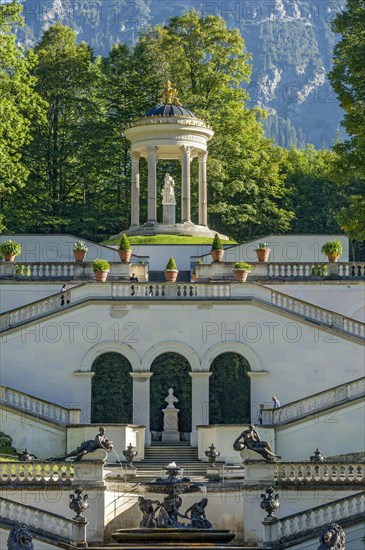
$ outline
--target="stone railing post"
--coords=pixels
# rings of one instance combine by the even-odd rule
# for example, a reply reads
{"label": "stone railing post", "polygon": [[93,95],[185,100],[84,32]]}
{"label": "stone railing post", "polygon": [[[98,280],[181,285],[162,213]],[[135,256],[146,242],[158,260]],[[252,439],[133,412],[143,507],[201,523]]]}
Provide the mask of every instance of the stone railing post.
{"label": "stone railing post", "polygon": [[[74,484],[78,485],[82,482],[89,482],[95,485],[105,486],[104,477],[104,461],[98,460],[83,460],[72,462],[74,469]],[[99,449],[94,453],[101,451],[106,455],[107,453],[101,449]]]}
{"label": "stone railing post", "polygon": [[278,518],[274,517],[270,518],[271,517],[267,517],[262,521],[263,527],[263,548],[266,549],[274,550],[279,548],[279,531],[278,526],[279,522]]}
{"label": "stone railing post", "polygon": [[339,275],[339,264],[336,262],[332,262],[328,263],[328,277],[333,277],[337,278]]}
{"label": "stone railing post", "polygon": [[274,484],[274,479],[276,466],[276,462],[270,462],[263,460],[253,461],[255,460],[245,462],[245,485],[254,485],[262,483],[267,484]]}
{"label": "stone railing post", "polygon": [[70,408],[69,410],[68,408],[69,414],[69,418],[68,423],[71,424],[76,424],[76,425],[80,423],[80,409],[76,408]]}
{"label": "stone railing post", "polygon": [[72,523],[71,531],[71,538],[76,547],[81,548],[87,548],[86,534],[86,530],[88,523],[87,521],[83,522],[79,522],[72,519],[68,520]]}

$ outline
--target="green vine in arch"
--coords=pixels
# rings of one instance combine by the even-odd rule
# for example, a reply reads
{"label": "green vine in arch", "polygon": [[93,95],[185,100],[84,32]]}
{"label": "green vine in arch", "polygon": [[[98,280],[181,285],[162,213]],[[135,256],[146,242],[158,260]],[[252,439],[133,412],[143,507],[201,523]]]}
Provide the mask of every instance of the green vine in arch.
{"label": "green vine in arch", "polygon": [[213,360],[210,370],[212,374],[209,380],[209,424],[239,424],[250,422],[250,412],[251,396],[250,379],[247,373],[250,371],[250,366],[246,359],[238,354],[230,352],[219,355]]}
{"label": "green vine in arch", "polygon": [[132,423],[133,389],[133,381],[129,373],[132,371],[131,363],[122,355],[114,352],[109,352],[101,355],[94,361],[91,370],[95,373],[92,379],[91,418],[91,422],[96,423]]}

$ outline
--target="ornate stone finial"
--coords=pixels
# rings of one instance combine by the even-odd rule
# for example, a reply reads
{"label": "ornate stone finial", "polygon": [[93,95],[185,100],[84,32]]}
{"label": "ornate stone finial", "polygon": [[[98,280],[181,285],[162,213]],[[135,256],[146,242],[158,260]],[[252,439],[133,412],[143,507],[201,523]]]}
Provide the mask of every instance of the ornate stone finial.
{"label": "ornate stone finial", "polygon": [[127,464],[128,466],[132,466],[134,458],[138,455],[138,451],[135,450],[131,443],[127,446],[127,447],[123,452],[124,457],[126,458]]}
{"label": "ornate stone finial", "polygon": [[341,526],[332,522],[325,526],[320,536],[320,544],[317,550],[345,550],[345,534]]}
{"label": "ornate stone finial", "polygon": [[83,490],[82,486],[77,486],[74,490],[75,495],[71,494],[70,497],[70,502],[69,506],[71,510],[75,511],[77,515],[73,519],[80,523],[86,523],[86,520],[82,513],[84,511],[89,507],[89,503],[87,502],[88,496],[87,494],[83,495],[82,496]]}
{"label": "ornate stone finial", "polygon": [[170,80],[168,80],[165,85],[165,88],[164,88],[162,100],[164,104],[169,104],[174,105],[181,106],[181,103],[177,95],[177,90],[172,87],[172,84]]}
{"label": "ornate stone finial", "polygon": [[30,531],[27,525],[23,524],[15,527],[11,529],[7,542],[7,546],[8,550],[35,550],[32,542],[32,536]]}
{"label": "ornate stone finial", "polygon": [[215,462],[218,457],[220,456],[220,452],[216,450],[215,445],[214,447],[213,442],[209,448],[209,450],[205,451],[205,456],[207,456],[209,463],[211,466],[215,466]]}
{"label": "ornate stone finial", "polygon": [[266,497],[265,494],[261,494],[262,502],[260,503],[260,507],[266,512],[268,513],[268,518],[274,518],[273,511],[277,510],[280,506],[279,497],[279,493],[274,496],[273,495],[274,490],[271,486],[264,492],[268,493]]}
{"label": "ornate stone finial", "polygon": [[325,457],[321,454],[320,450],[317,448],[314,452],[314,453],[310,458],[311,462],[318,463],[323,462],[325,461]]}

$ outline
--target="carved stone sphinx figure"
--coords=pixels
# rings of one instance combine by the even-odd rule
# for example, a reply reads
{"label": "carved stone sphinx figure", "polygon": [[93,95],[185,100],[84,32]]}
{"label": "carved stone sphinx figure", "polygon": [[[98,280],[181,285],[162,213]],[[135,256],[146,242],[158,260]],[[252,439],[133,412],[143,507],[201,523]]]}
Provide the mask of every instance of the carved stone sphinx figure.
{"label": "carved stone sphinx figure", "polygon": [[320,544],[317,550],[345,550],[345,534],[341,526],[335,523],[331,522],[324,528],[321,534],[320,539]]}
{"label": "carved stone sphinx figure", "polygon": [[13,528],[10,532],[7,542],[7,546],[8,550],[35,550],[32,542],[32,537],[31,533],[29,529],[26,525],[21,525]]}

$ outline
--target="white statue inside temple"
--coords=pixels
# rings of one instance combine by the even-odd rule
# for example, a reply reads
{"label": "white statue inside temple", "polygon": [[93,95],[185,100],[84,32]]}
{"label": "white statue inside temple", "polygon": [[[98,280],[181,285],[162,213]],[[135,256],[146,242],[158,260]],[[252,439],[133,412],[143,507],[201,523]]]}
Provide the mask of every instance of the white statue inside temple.
{"label": "white statue inside temple", "polygon": [[169,388],[168,392],[168,396],[165,398],[165,402],[169,403],[168,404],[166,408],[171,409],[173,408],[174,410],[175,406],[174,403],[176,403],[179,401],[174,394],[173,395],[174,391],[172,388]]}
{"label": "white statue inside temple", "polygon": [[173,178],[171,177],[169,173],[166,173],[164,179],[164,186],[161,192],[162,198],[162,204],[165,205],[176,205],[175,192],[174,193],[175,182]]}

